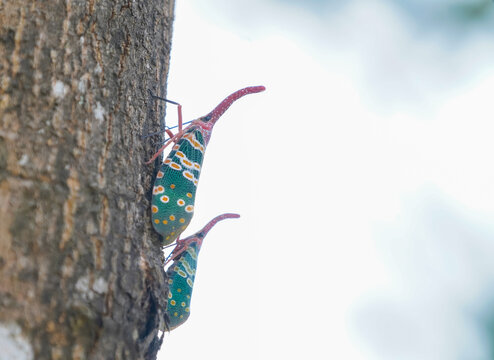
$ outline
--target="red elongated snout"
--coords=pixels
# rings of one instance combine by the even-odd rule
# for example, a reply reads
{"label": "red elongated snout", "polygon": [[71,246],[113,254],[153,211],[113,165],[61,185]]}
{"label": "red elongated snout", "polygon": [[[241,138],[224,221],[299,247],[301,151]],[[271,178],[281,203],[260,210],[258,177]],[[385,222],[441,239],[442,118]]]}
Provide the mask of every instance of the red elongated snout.
{"label": "red elongated snout", "polygon": [[203,240],[209,231],[220,221],[230,218],[239,218],[240,215],[232,213],[225,213],[214,218],[209,222],[199,231],[193,235],[181,240],[177,241],[177,245],[170,255],[165,264],[165,265],[177,258],[181,254],[186,251],[188,246],[193,243],[197,243],[197,251],[199,251],[202,245]]}
{"label": "red elongated snout", "polygon": [[224,213],[226,214],[219,215],[214,218],[210,221],[199,231],[195,234],[187,238],[182,240],[187,243],[187,240],[191,241],[196,241],[199,249],[202,245],[203,240],[211,229],[219,222],[226,219],[233,218],[239,218],[240,216],[239,214],[229,213]]}
{"label": "red elongated snout", "polygon": [[214,125],[215,123],[233,103],[240,98],[246,95],[261,92],[265,90],[265,86],[251,86],[238,90],[227,97],[218,105],[207,115],[205,117],[211,125]]}
{"label": "red elongated snout", "polygon": [[[208,114],[193,121],[185,130],[195,127],[199,127],[203,129],[203,135],[205,144],[207,145],[210,139],[213,128],[216,122],[235,101],[244,96],[249,94],[261,92],[265,90],[265,86],[251,86],[238,90],[227,97]],[[148,164],[154,161],[171,142],[178,142],[181,138],[184,131],[179,131],[176,135],[171,137],[145,164]],[[181,114],[181,105],[179,105],[179,124],[181,124],[182,115]],[[178,127],[181,129],[181,125]]]}

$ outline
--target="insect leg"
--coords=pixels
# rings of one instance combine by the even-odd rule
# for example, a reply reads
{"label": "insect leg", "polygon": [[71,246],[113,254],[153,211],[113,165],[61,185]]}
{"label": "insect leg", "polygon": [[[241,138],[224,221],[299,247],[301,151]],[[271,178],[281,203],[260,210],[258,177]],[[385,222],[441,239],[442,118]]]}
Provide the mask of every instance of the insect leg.
{"label": "insect leg", "polygon": [[172,104],[177,105],[178,113],[178,130],[177,134],[173,134],[173,133],[170,129],[165,127],[164,131],[168,134],[169,138],[161,148],[155,153],[151,159],[146,162],[146,164],[149,164],[156,159],[171,142],[175,142],[183,133],[182,128],[182,106],[178,103],[174,101],[161,97],[154,95],[150,89],[147,90],[152,98],[164,101]]}
{"label": "insect leg", "polygon": [[148,89],[149,93],[152,98],[160,100],[171,103],[172,104],[177,105],[178,117],[179,131],[183,130],[182,129],[182,105],[177,102],[161,97],[154,95],[150,89]]}
{"label": "insect leg", "polygon": [[176,258],[185,251],[186,251],[189,245],[194,239],[185,239],[183,240],[177,239],[176,243],[176,247],[174,249],[170,254],[166,260],[164,266],[165,266],[170,262]]}
{"label": "insect leg", "polygon": [[164,150],[170,143],[175,142],[183,135],[183,131],[180,131],[172,137],[166,141],[164,145],[144,164],[149,164],[153,162]]}

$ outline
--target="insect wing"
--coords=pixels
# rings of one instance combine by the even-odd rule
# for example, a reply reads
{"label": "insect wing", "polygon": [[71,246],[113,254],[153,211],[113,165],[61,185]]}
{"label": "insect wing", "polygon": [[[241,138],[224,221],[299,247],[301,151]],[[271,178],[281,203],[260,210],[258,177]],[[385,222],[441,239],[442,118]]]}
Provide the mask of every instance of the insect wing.
{"label": "insect wing", "polygon": [[190,314],[190,305],[197,265],[197,260],[198,252],[197,243],[192,243],[171,265],[167,272],[169,287],[167,306],[168,327],[171,330],[183,324],[188,318]]}
{"label": "insect wing", "polygon": [[200,129],[192,127],[184,132],[184,134],[163,162],[157,175],[153,189],[152,208],[152,219],[155,230],[163,236],[164,245],[171,243],[183,232],[190,222],[193,215],[196,191],[202,167],[203,158],[205,149],[204,138]]}

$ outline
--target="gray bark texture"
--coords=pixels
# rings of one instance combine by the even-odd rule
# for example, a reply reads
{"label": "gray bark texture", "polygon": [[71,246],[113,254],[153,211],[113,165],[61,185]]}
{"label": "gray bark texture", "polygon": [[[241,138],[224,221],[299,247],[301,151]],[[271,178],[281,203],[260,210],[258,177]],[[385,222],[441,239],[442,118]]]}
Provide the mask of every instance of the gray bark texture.
{"label": "gray bark texture", "polygon": [[160,241],[151,228],[149,205],[154,167],[143,164],[157,146],[141,139],[142,132],[158,129],[162,105],[151,99],[148,90],[165,97],[172,28],[174,0],[115,1],[79,0],[0,0],[0,359],[154,359],[163,339],[167,286]]}

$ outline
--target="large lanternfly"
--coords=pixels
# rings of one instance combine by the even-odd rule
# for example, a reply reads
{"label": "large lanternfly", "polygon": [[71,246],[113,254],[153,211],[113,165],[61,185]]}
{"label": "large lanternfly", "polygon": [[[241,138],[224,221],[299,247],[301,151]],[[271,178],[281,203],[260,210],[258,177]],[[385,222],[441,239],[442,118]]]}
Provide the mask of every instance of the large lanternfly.
{"label": "large lanternfly", "polygon": [[166,313],[168,330],[172,330],[181,325],[186,321],[190,314],[190,305],[197,265],[198,255],[202,245],[202,242],[209,231],[216,223],[224,219],[231,218],[238,218],[240,215],[227,213],[216,217],[212,220],[202,229],[193,235],[181,240],[172,254],[173,261],[167,271],[169,289]]}
{"label": "large lanternfly", "polygon": [[157,173],[152,193],[152,221],[154,229],[162,236],[165,245],[172,243],[186,229],[192,218],[194,211],[195,196],[199,178],[201,172],[204,154],[214,126],[217,121],[233,102],[245,95],[265,91],[265,86],[254,86],[238,90],[223,100],[215,109],[205,116],[192,121],[186,128],[182,130],[182,121],[181,108],[179,104],[179,132],[175,135],[169,133],[171,137],[162,147],[147,163],[154,161],[169,144],[175,142],[169,154],[164,160]]}

